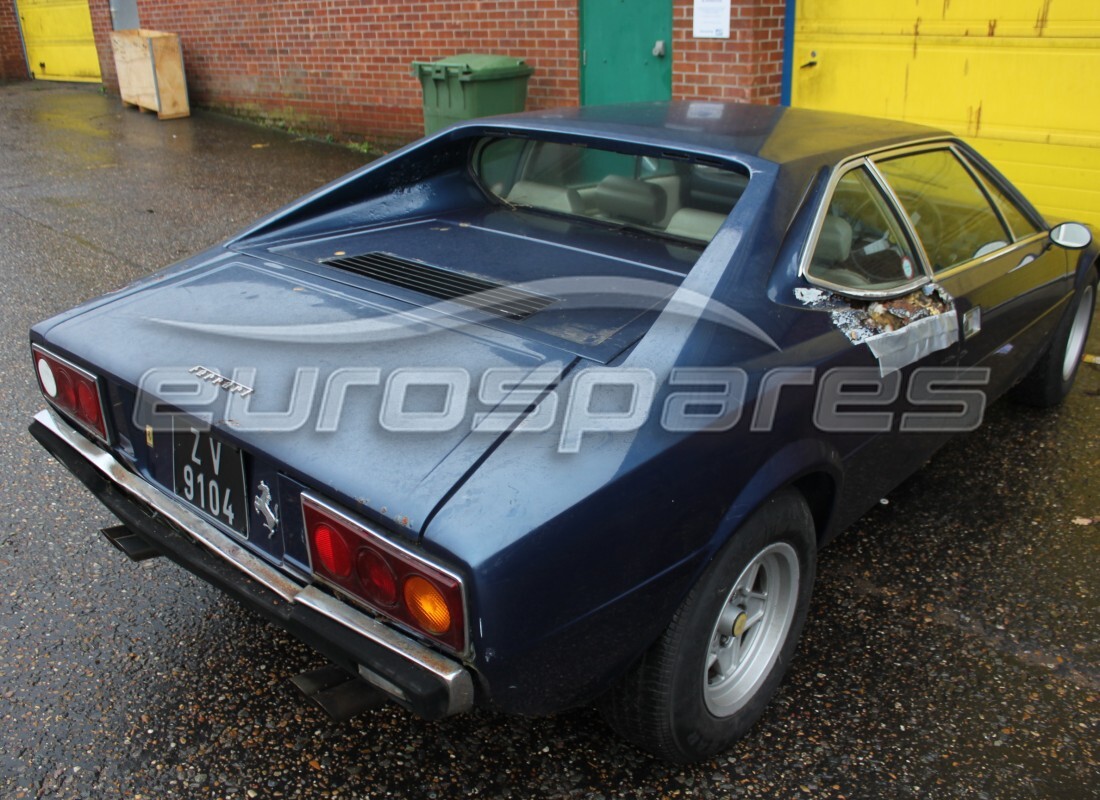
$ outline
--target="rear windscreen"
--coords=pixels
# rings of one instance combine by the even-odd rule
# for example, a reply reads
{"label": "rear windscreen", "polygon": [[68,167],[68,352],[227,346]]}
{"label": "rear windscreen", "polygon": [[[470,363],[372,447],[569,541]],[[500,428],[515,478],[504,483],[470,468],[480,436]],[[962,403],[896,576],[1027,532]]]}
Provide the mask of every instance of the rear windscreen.
{"label": "rear windscreen", "polygon": [[484,189],[507,205],[584,218],[596,223],[629,228],[700,244],[708,243],[722,225],[748,184],[748,175],[733,169],[677,159],[616,152],[587,146],[513,138],[483,139],[475,151],[473,168]]}

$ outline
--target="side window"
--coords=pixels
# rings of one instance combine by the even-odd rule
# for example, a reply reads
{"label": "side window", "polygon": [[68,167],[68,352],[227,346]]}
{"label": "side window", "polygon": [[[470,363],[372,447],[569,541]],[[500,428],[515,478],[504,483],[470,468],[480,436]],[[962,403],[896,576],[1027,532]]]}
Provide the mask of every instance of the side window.
{"label": "side window", "polygon": [[902,156],[876,162],[877,167],[897,195],[913,223],[934,271],[940,272],[999,249],[1012,241],[1012,237],[1004,228],[985,195],[966,169],[950,150],[943,149]]}
{"label": "side window", "polygon": [[1018,240],[1040,232],[1039,228],[1017,207],[1013,201],[979,170],[975,167],[975,171],[980,177],[981,182],[994,201],[1010,228],[1014,240]]}
{"label": "side window", "polygon": [[837,183],[820,231],[807,273],[811,278],[856,292],[887,291],[911,284],[920,274],[918,263],[899,222],[886,199],[867,170],[860,166],[846,173]]}

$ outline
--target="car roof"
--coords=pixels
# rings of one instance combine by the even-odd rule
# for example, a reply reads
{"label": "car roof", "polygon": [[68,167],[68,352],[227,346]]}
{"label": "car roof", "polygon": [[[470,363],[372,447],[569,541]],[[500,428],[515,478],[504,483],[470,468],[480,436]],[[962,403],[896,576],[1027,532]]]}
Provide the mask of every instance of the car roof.
{"label": "car roof", "polygon": [[808,160],[829,163],[854,154],[911,141],[950,136],[947,131],[905,122],[818,110],[737,103],[679,101],[563,108],[490,118],[469,123],[489,123],[532,132],[571,133],[702,152],[718,152],[783,164]]}

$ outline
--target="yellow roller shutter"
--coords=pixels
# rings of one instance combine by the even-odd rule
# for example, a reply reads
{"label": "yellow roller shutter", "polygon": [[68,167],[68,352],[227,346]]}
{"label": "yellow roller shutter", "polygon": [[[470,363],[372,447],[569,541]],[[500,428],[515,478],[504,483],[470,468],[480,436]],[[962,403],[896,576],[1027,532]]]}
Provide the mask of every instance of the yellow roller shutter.
{"label": "yellow roller shutter", "polygon": [[1099,0],[917,0],[903,3],[886,0],[789,0],[797,3],[791,91],[792,105],[888,117],[942,127],[964,137],[992,161],[1051,219],[1073,218],[1091,223],[1100,232],[1100,8]]}
{"label": "yellow roller shutter", "polygon": [[30,71],[35,79],[67,81],[100,82],[101,76],[89,8],[88,0],[17,0],[17,8]]}

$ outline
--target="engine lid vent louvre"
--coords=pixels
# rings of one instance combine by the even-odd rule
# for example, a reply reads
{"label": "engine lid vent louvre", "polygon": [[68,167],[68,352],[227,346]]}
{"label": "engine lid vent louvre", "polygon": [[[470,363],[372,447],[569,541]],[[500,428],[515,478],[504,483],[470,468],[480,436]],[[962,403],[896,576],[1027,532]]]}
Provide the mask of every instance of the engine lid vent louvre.
{"label": "engine lid vent louvre", "polygon": [[413,290],[441,299],[450,300],[507,319],[522,320],[556,302],[556,298],[534,293],[512,286],[475,277],[383,252],[373,252],[354,256],[343,256],[321,260],[323,264],[350,271],[396,286]]}

